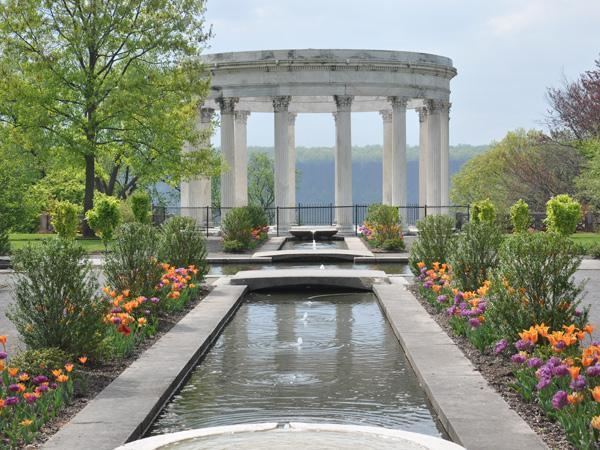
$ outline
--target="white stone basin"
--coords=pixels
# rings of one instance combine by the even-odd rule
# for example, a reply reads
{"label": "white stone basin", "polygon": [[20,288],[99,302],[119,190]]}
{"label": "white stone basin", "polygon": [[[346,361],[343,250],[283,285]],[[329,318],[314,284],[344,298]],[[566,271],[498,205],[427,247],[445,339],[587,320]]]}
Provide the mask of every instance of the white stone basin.
{"label": "white stone basin", "polygon": [[244,450],[289,450],[303,448],[311,449],[316,448],[324,450],[354,449],[369,450],[425,450],[429,449],[444,450],[459,450],[464,448],[452,442],[431,436],[406,431],[367,426],[298,423],[294,422],[282,426],[274,423],[247,424],[204,428],[156,436],[132,442],[117,448],[117,450],[223,450],[227,449]]}

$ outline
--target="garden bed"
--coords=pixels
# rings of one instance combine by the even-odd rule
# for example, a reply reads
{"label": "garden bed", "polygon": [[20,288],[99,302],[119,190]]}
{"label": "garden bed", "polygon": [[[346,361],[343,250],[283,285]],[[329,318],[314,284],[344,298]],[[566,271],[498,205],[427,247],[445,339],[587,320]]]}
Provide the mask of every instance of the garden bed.
{"label": "garden bed", "polygon": [[564,431],[560,425],[547,417],[542,409],[534,403],[524,401],[519,394],[510,386],[517,381],[513,374],[513,365],[509,356],[501,355],[496,355],[491,348],[482,353],[472,345],[466,337],[455,335],[449,322],[450,318],[444,311],[439,312],[425,299],[420,295],[418,286],[412,285],[410,289],[418,300],[427,311],[457,345],[474,366],[488,382],[535,432],[539,435],[550,448],[575,449],[566,439]]}
{"label": "garden bed", "polygon": [[77,392],[71,404],[61,410],[56,417],[46,423],[37,433],[34,441],[26,448],[39,448],[63,426],[67,423],[106,387],[134,362],[149,348],[163,336],[208,295],[211,289],[207,287],[203,287],[194,299],[188,302],[183,310],[166,315],[160,318],[157,332],[152,338],[147,338],[138,345],[130,355],[122,359],[113,359],[98,365],[91,365],[81,371],[86,378],[87,389],[85,393]]}

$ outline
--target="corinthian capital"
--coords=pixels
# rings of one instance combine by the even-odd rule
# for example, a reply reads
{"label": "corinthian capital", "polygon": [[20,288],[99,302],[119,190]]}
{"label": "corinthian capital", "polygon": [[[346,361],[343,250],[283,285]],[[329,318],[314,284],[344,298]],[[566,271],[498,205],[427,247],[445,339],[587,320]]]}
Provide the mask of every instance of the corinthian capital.
{"label": "corinthian capital", "polygon": [[390,122],[391,121],[393,116],[392,111],[386,110],[383,110],[379,111],[380,114],[384,123],[386,122]]}
{"label": "corinthian capital", "polygon": [[436,99],[435,100],[431,99],[432,100],[426,100],[425,104],[427,109],[429,113],[438,112],[449,112],[451,104],[449,101]]}
{"label": "corinthian capital", "polygon": [[274,112],[278,112],[287,111],[291,100],[291,96],[274,96],[273,98],[272,96],[272,100],[274,111]]}
{"label": "corinthian capital", "polygon": [[200,115],[201,123],[210,123],[212,119],[214,113],[214,109],[212,108],[208,108],[202,107],[200,110]]}
{"label": "corinthian capital", "polygon": [[426,107],[418,107],[420,108],[416,108],[417,114],[418,112],[419,122],[421,123],[425,121],[426,120],[427,112],[428,112]]}
{"label": "corinthian capital", "polygon": [[249,111],[235,111],[235,118],[236,122],[240,123],[245,124],[247,123],[248,115],[249,117],[250,113]]}
{"label": "corinthian capital", "polygon": [[354,97],[349,95],[334,95],[334,100],[336,104],[338,112],[343,111],[351,111],[351,107]]}
{"label": "corinthian capital", "polygon": [[218,99],[219,107],[220,105],[221,114],[233,114],[235,110],[235,105],[238,103],[239,99],[238,97],[222,97]]}
{"label": "corinthian capital", "polygon": [[409,99],[406,97],[395,96],[391,96],[387,98],[390,103],[391,103],[393,108],[397,108],[398,107],[402,108],[406,108]]}
{"label": "corinthian capital", "polygon": [[293,126],[294,126],[296,121],[297,115],[298,114],[294,112],[290,112],[289,114],[288,112],[288,125]]}

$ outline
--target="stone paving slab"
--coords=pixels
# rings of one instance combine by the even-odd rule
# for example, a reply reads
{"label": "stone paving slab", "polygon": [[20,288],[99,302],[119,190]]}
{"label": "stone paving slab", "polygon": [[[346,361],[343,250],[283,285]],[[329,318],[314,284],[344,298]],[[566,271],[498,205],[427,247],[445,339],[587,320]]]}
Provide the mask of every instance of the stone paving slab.
{"label": "stone paving slab", "polygon": [[493,389],[467,359],[450,338],[404,286],[397,284],[384,285],[379,284],[372,287],[419,380],[426,392],[439,419],[451,438],[468,449],[489,450],[543,449],[547,448],[541,439]]}
{"label": "stone paving slab", "polygon": [[44,449],[53,450],[80,449],[109,450],[141,436],[150,425],[164,404],[182,383],[234,313],[246,290],[246,286],[229,286],[219,285],[177,324],[108,386],[43,446]]}

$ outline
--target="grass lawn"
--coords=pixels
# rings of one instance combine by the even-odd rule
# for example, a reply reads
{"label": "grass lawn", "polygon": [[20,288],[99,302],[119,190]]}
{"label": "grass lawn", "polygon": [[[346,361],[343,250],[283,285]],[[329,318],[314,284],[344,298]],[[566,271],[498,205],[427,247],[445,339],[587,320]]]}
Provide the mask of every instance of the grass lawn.
{"label": "grass lawn", "polygon": [[[9,235],[11,250],[17,250],[25,247],[28,245],[38,245],[42,240],[50,238],[54,236],[53,234],[40,234],[14,233]],[[94,238],[90,239],[78,237],[77,242],[85,249],[87,253],[96,253],[104,251],[104,246],[101,240]]]}
{"label": "grass lawn", "polygon": [[569,236],[575,242],[583,245],[587,247],[588,246],[595,243],[600,243],[600,233],[580,232]]}

